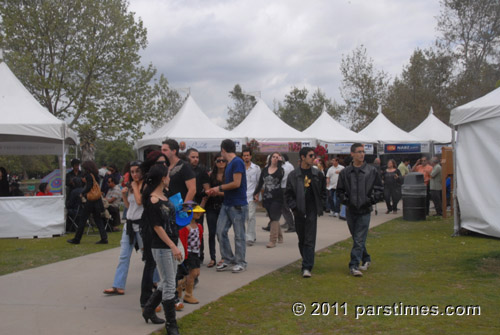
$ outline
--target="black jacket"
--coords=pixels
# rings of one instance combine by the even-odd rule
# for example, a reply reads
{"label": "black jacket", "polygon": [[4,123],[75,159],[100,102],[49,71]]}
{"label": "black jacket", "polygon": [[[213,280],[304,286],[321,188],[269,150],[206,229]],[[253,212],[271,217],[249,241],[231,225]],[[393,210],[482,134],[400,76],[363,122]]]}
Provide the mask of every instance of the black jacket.
{"label": "black jacket", "polygon": [[376,168],[365,163],[359,168],[359,172],[357,175],[355,167],[351,164],[341,171],[339,177],[337,187],[337,192],[342,204],[345,204],[353,214],[366,214],[372,212],[372,204],[374,204],[383,198],[383,185],[379,174]]}
{"label": "black jacket", "polygon": [[[288,175],[285,193],[285,199],[290,209],[295,212],[304,215],[306,214],[306,206],[304,184],[304,176],[302,175],[301,168],[299,167],[295,169]],[[311,168],[312,174],[312,179],[311,184],[318,216],[323,215],[323,209],[326,204],[327,193],[326,190],[326,182],[324,174],[318,168]]]}

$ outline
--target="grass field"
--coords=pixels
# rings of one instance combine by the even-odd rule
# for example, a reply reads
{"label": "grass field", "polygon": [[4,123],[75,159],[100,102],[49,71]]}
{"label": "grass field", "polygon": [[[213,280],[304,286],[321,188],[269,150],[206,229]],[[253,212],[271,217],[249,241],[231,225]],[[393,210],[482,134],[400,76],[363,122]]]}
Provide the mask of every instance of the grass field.
{"label": "grass field", "polygon": [[119,246],[122,232],[108,233],[109,245],[96,245],[95,242],[100,241],[100,236],[96,227],[95,232],[88,235],[84,234],[80,245],[67,244],[66,240],[74,237],[74,233],[59,237],[35,239],[0,239],[0,275],[6,274],[36,267],[43,265],[52,263],[101,251]]}
{"label": "grass field", "polygon": [[[451,237],[452,221],[439,218],[421,222],[408,222],[398,219],[382,225],[370,231],[367,248],[373,259],[372,266],[361,279],[349,276],[347,270],[351,241],[347,240],[334,245],[318,253],[312,279],[304,279],[299,276],[300,262],[295,263],[259,279],[224,297],[180,319],[179,323],[182,334],[425,334],[500,334],[500,319],[497,313],[500,308],[500,244],[498,239],[474,236]],[[292,306],[296,303],[302,303],[306,310],[302,316],[293,315]],[[304,310],[297,308],[296,313]],[[445,315],[452,312],[456,315]]]}

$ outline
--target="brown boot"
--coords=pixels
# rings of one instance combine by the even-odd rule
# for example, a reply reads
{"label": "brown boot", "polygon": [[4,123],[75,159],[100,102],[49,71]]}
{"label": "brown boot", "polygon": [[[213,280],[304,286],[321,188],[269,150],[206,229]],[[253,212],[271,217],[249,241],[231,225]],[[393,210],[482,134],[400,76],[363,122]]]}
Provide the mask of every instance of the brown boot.
{"label": "brown boot", "polygon": [[194,280],[195,279],[189,278],[186,282],[186,288],[184,297],[183,301],[186,303],[193,304],[197,304],[200,302],[193,296]]}
{"label": "brown boot", "polygon": [[270,240],[268,244],[265,246],[268,248],[272,248],[276,247],[276,242],[278,238],[278,232],[280,227],[279,226],[279,222],[277,221],[271,221],[270,226]]}
{"label": "brown boot", "polygon": [[283,237],[281,226],[278,223],[278,243],[282,243],[284,242]]}
{"label": "brown boot", "polygon": [[183,279],[179,280],[178,279],[177,285],[177,289],[178,299],[181,300],[182,300],[183,292],[185,288],[186,278],[184,277]]}

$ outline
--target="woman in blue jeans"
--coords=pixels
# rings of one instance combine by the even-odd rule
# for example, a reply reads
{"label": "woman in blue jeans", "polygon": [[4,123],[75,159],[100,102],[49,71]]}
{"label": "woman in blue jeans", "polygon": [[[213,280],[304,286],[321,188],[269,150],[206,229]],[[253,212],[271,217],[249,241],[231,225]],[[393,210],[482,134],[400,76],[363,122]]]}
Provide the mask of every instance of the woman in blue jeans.
{"label": "woman in blue jeans", "polygon": [[[146,252],[140,230],[142,223],[141,219],[143,211],[141,189],[143,182],[143,174],[141,168],[142,161],[135,161],[130,163],[129,172],[131,179],[127,185],[122,190],[122,196],[124,204],[127,209],[127,222],[122,232],[121,247],[118,266],[116,270],[112,288],[106,289],[102,293],[110,295],[123,295],[125,292],[125,288],[130,262],[132,251],[134,248],[142,250]],[[156,266],[154,260],[149,261],[145,258],[145,269],[142,280],[140,301],[141,307],[144,307],[152,295],[153,272]],[[163,323],[164,320],[159,319],[157,323]],[[149,282],[149,286],[144,284]]]}
{"label": "woman in blue jeans", "polygon": [[[162,292],[162,304],[165,312],[167,334],[172,335],[179,334],[176,319],[175,301],[176,283],[176,273],[178,262],[182,261],[183,257],[181,252],[177,246],[179,235],[175,219],[175,208],[165,195],[163,191],[168,184],[168,168],[164,165],[154,165],[145,178],[145,187],[142,196],[144,207],[144,218],[150,226],[153,232],[151,244],[153,256],[156,262],[160,277],[160,282],[157,289]],[[157,317],[154,311],[155,306],[146,306],[143,313],[143,316],[146,320]]]}

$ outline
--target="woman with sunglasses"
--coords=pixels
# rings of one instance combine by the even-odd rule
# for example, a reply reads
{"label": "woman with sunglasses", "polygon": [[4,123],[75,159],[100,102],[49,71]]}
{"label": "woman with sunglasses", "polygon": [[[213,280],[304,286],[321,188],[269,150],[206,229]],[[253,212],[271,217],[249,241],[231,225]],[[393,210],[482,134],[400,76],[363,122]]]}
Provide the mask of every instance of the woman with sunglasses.
{"label": "woman with sunglasses", "polygon": [[157,291],[162,291],[162,303],[164,310],[166,321],[165,325],[168,334],[179,334],[176,319],[175,299],[177,262],[181,262],[183,258],[182,254],[177,246],[179,235],[178,229],[175,218],[175,209],[173,205],[164,194],[164,189],[168,182],[168,168],[164,165],[156,164],[149,171],[145,179],[145,187],[142,195],[142,199],[144,206],[144,217],[152,230],[152,253],[156,262],[160,277],[160,282]]}
{"label": "woman with sunglasses", "polygon": [[270,238],[269,243],[265,246],[268,248],[272,248],[276,247],[276,242],[283,243],[283,237],[281,228],[279,222],[281,216],[283,203],[283,190],[281,187],[281,183],[284,176],[284,171],[282,167],[281,154],[275,151],[270,157],[266,166],[261,173],[258,184],[254,192],[254,197],[255,201],[259,201],[259,194],[262,189],[262,203],[268,214],[270,221]]}
{"label": "woman with sunglasses", "polygon": [[[209,236],[209,250],[211,259],[207,266],[210,268],[216,266],[216,250],[215,246],[217,227],[217,223],[224,197],[224,192],[218,192],[210,196],[207,201],[205,206]],[[210,174],[209,181],[210,179],[210,188],[217,187],[224,183],[224,175],[227,162],[220,153],[215,156],[214,162],[215,163]]]}

